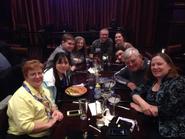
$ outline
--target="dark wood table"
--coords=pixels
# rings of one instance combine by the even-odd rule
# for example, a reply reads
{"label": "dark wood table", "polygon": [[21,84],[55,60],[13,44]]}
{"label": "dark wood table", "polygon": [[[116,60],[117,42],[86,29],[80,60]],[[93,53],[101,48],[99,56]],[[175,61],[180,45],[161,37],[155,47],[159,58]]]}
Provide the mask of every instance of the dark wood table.
{"label": "dark wood table", "polygon": [[[93,90],[88,89],[88,92],[84,95],[80,97],[73,97],[67,96],[58,104],[59,108],[59,109],[64,115],[64,119],[60,122],[56,123],[52,130],[52,138],[55,139],[62,139],[66,137],[68,138],[66,139],[83,139],[86,134],[88,139],[102,139],[107,138],[104,133],[100,133],[89,126],[90,124],[96,127],[96,117],[91,116],[90,112],[88,110],[88,118],[85,120],[81,120],[79,116],[72,117],[68,117],[66,112],[69,110],[79,109],[79,108],[78,104],[75,104],[71,102],[80,98],[86,98],[91,102],[93,102]],[[150,125],[142,120],[143,115],[139,113],[132,109],[130,110],[126,110],[122,108],[116,107],[116,115],[119,116],[123,117],[137,120],[139,128],[139,130],[135,129],[132,133],[131,135],[131,139],[147,139],[147,134],[150,129],[151,131],[151,125]],[[115,87],[115,93],[119,94],[121,97],[122,103],[119,103],[119,105],[129,107],[129,103],[131,99],[129,94],[129,90],[127,88],[121,87]],[[77,82],[78,81],[80,83],[86,81],[87,75],[84,74],[82,77],[82,73],[76,76],[76,78],[80,78],[73,81]],[[107,73],[103,73],[102,76],[111,76],[112,74]]]}

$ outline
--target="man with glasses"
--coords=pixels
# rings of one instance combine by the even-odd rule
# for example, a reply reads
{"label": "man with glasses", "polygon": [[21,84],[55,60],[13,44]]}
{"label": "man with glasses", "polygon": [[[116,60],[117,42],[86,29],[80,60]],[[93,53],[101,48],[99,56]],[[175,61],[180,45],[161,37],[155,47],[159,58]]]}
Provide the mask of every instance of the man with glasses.
{"label": "man with glasses", "polygon": [[149,66],[149,62],[150,63],[148,59],[142,56],[136,48],[128,48],[124,53],[124,61],[126,66],[119,71],[114,74],[114,78],[115,78],[117,82],[125,85],[132,90],[136,89],[137,86],[144,83],[144,77]]}

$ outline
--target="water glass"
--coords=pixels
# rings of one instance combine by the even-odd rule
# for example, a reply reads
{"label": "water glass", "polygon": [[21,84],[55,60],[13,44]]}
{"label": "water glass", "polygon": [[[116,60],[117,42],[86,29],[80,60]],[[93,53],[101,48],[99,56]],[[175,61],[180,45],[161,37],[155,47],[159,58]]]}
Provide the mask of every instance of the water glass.
{"label": "water glass", "polygon": [[89,74],[88,77],[87,81],[88,83],[89,89],[93,89],[95,85],[96,79],[96,78],[93,74]]}
{"label": "water glass", "polygon": [[88,119],[87,118],[87,113],[88,107],[88,103],[87,99],[83,98],[81,99],[79,99],[79,108],[81,113],[80,118],[82,120]]}
{"label": "water glass", "polygon": [[94,103],[96,104],[95,108],[96,106],[96,124],[98,128],[99,128],[103,126],[104,126],[104,117],[103,119],[105,109],[104,102],[102,99],[100,99]]}

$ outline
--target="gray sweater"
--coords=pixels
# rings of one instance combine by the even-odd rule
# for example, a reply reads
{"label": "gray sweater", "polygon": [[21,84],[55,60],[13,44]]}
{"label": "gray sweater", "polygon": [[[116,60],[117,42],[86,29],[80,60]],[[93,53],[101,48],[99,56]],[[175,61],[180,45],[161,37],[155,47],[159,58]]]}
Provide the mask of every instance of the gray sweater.
{"label": "gray sweater", "polygon": [[52,67],[50,66],[53,64],[53,60],[56,54],[62,52],[68,54],[68,52],[67,51],[63,49],[62,45],[61,45],[57,47],[56,48],[51,54],[48,59],[46,64],[46,68]]}
{"label": "gray sweater", "polygon": [[150,61],[146,58],[144,58],[143,68],[137,71],[133,71],[135,72],[128,70],[130,69],[126,66],[119,71],[114,74],[114,77],[116,81],[122,84],[126,85],[130,82],[132,82],[136,84],[136,85],[140,85],[140,84],[144,83],[144,77],[149,66]]}

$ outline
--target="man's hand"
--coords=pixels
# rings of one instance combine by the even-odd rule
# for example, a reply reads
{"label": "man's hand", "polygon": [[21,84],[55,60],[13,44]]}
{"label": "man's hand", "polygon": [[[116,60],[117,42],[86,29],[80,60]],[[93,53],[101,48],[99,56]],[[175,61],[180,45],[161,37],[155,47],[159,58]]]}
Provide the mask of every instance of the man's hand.
{"label": "man's hand", "polygon": [[136,89],[137,86],[134,84],[136,83],[130,82],[127,84],[128,85],[126,86],[132,90]]}

